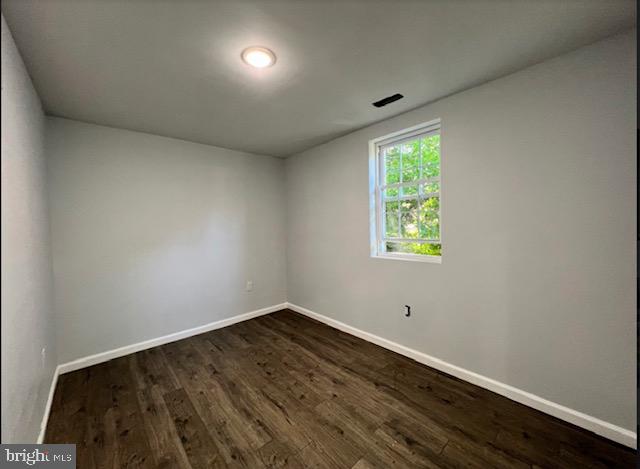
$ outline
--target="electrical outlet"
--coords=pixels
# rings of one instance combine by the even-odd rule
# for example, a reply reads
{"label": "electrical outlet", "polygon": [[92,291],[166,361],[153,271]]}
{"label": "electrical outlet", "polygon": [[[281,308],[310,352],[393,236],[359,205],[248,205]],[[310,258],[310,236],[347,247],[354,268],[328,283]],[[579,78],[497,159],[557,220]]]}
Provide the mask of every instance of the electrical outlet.
{"label": "electrical outlet", "polygon": [[249,292],[253,290],[253,281],[250,280],[246,282],[246,291]]}

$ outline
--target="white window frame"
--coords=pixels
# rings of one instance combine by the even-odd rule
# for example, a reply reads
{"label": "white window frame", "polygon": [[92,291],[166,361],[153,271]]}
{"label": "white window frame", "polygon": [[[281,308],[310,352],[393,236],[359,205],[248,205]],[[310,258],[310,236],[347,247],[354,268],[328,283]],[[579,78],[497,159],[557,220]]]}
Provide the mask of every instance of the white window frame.
{"label": "white window frame", "polygon": [[[384,246],[387,241],[382,235],[383,222],[382,217],[382,197],[381,176],[384,162],[380,151],[383,147],[422,135],[436,132],[440,134],[442,139],[441,119],[437,119],[376,138],[369,141],[369,178],[370,200],[370,249],[372,258],[437,263],[442,263],[442,255],[437,256],[409,253],[387,252]],[[436,242],[443,245],[442,203],[442,146],[441,148],[439,184],[439,209],[440,239]],[[406,242],[434,242],[435,240],[424,241],[407,238]],[[403,241],[400,237],[397,241]]]}

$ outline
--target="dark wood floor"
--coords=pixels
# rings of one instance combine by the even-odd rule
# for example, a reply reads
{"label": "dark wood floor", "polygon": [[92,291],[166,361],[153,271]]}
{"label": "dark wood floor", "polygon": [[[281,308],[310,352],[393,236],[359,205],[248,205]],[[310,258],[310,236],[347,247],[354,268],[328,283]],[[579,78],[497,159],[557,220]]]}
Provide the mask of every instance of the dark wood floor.
{"label": "dark wood floor", "polygon": [[367,468],[504,467],[561,467],[576,468],[633,467],[636,453],[578,428],[287,310],[60,376],[46,435],[46,443],[77,443],[78,468],[151,467],[180,468]]}

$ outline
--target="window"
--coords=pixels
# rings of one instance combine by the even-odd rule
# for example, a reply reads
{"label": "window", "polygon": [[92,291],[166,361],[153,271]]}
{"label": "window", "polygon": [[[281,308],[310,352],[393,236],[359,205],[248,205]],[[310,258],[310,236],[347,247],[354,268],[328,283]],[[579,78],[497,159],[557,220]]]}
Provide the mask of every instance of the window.
{"label": "window", "polygon": [[423,124],[370,141],[371,255],[375,257],[440,262],[442,249],[441,234],[441,196],[440,120]]}

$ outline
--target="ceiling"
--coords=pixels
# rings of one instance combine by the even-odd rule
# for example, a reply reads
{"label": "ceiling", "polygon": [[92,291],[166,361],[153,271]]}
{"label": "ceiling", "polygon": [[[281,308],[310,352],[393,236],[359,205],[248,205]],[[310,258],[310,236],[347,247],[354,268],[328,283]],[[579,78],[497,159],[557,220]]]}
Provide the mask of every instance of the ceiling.
{"label": "ceiling", "polygon": [[[430,0],[286,1],[264,0],[208,1],[184,0],[3,0],[2,10],[48,114],[262,154],[285,157],[367,125],[635,26],[635,2],[631,0]],[[240,60],[241,50],[250,45],[265,45],[277,53],[277,65],[263,70],[251,69]],[[370,103],[398,92],[406,97],[381,109]]]}

